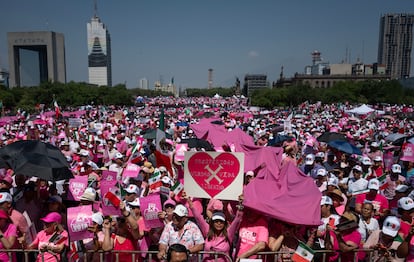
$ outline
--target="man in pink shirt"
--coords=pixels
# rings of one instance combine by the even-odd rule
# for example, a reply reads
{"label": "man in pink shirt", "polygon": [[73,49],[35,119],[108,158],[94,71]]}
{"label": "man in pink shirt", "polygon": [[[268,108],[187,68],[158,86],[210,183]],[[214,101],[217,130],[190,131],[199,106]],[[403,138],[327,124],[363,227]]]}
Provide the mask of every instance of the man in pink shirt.
{"label": "man in pink shirt", "polygon": [[378,219],[385,217],[389,212],[389,204],[387,199],[382,195],[378,193],[380,185],[380,182],[375,178],[369,181],[368,186],[369,192],[364,194],[357,195],[356,200],[355,208],[356,212],[361,213],[362,205],[365,201],[368,201],[372,203],[375,211],[374,216],[377,220]]}
{"label": "man in pink shirt", "polygon": [[[25,236],[25,235],[28,231],[28,225],[26,220],[24,216],[18,211],[12,208],[12,196],[8,193],[4,192],[0,192],[0,208],[7,210],[11,220],[18,230],[17,234],[19,238]],[[18,248],[18,242],[17,240],[14,248]]]}
{"label": "man in pink shirt", "polygon": [[244,214],[243,219],[240,226],[239,233],[239,242],[237,258],[236,262],[243,258],[256,258],[258,252],[263,251],[266,247],[268,243],[269,232],[268,229],[268,223],[266,219],[258,213],[252,209],[246,208],[248,210],[244,210]]}

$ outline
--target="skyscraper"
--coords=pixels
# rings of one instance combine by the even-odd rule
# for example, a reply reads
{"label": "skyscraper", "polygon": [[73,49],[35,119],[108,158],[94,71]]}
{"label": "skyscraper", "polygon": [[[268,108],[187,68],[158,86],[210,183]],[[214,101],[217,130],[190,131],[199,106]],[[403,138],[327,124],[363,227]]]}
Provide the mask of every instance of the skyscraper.
{"label": "skyscraper", "polygon": [[95,14],[90,23],[87,24],[88,53],[88,61],[89,83],[99,85],[112,86],[112,80],[111,57],[111,42],[110,35],[104,24],[102,23],[97,15],[96,9],[96,1],[95,3]]}
{"label": "skyscraper", "polygon": [[409,77],[410,73],[412,44],[413,38],[413,30],[414,14],[385,14],[380,19],[379,43],[378,52],[378,63],[386,66],[386,73],[392,77],[397,79]]}

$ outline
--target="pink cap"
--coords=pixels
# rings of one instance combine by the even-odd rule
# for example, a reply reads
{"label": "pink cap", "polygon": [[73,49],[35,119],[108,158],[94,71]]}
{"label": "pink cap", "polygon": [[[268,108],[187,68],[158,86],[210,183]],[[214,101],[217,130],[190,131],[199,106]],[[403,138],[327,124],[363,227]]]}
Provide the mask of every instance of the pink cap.
{"label": "pink cap", "polygon": [[10,185],[12,185],[13,181],[13,179],[10,175],[6,175],[5,177],[0,180],[3,181]]}
{"label": "pink cap", "polygon": [[56,212],[52,212],[48,214],[45,217],[41,218],[41,220],[47,223],[58,222],[56,223],[61,223],[62,218],[60,214]]}

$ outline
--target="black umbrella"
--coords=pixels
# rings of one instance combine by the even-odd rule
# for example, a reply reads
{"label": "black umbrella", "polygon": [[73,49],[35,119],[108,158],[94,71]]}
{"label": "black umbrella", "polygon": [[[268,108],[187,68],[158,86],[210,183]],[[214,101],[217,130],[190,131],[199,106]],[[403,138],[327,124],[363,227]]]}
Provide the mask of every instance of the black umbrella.
{"label": "black umbrella", "polygon": [[333,140],[335,141],[331,141],[327,144],[330,146],[337,149],[337,150],[350,154],[362,155],[362,153],[360,149],[347,141],[339,140]]}
{"label": "black umbrella", "polygon": [[340,141],[347,141],[347,139],[343,134],[334,132],[324,132],[324,133],[320,135],[317,139],[319,142],[323,142],[328,143],[331,141],[339,140]]}
{"label": "black umbrella", "polygon": [[203,148],[207,151],[214,151],[214,149],[212,145],[207,141],[203,139],[195,138],[191,138],[187,139],[182,139],[180,143],[185,143],[187,144],[189,148]]}
{"label": "black umbrella", "polygon": [[58,148],[48,143],[46,143],[36,140],[21,140],[1,148],[0,153],[0,158],[6,162],[11,169],[13,169],[16,174],[20,174],[31,177],[33,176],[50,181],[55,181],[73,178],[73,174],[69,168],[66,158]]}
{"label": "black umbrella", "polygon": [[281,146],[285,140],[286,141],[290,140],[294,137],[286,135],[285,135],[278,135],[276,136],[272,139],[268,141],[268,145],[271,146]]}

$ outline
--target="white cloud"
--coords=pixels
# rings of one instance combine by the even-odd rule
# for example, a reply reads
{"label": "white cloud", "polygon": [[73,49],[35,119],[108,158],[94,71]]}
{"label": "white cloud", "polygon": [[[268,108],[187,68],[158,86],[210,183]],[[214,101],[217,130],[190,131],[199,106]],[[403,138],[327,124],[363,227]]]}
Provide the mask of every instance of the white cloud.
{"label": "white cloud", "polygon": [[253,50],[252,50],[248,52],[248,57],[255,58],[253,57],[258,57],[259,55],[259,53],[257,51]]}

